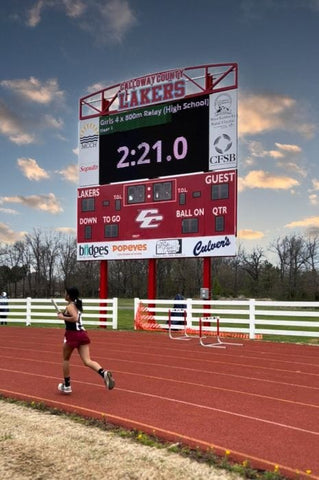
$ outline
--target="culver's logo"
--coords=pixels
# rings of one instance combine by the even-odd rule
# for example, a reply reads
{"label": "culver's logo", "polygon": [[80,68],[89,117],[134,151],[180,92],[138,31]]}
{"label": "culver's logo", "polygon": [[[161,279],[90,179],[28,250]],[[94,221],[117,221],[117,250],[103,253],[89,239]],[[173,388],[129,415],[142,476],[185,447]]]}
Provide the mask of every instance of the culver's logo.
{"label": "culver's logo", "polygon": [[87,244],[83,246],[79,244],[79,248],[78,252],[80,257],[88,257],[99,258],[103,258],[108,255],[109,251],[109,249],[108,245],[96,246],[98,245],[87,245]]}
{"label": "culver's logo", "polygon": [[193,255],[195,256],[199,256],[202,254],[206,254],[207,252],[211,252],[217,249],[224,248],[230,246],[231,242],[229,238],[225,236],[224,240],[220,240],[216,242],[214,242],[210,240],[206,243],[202,241],[198,241],[195,246],[193,250]]}

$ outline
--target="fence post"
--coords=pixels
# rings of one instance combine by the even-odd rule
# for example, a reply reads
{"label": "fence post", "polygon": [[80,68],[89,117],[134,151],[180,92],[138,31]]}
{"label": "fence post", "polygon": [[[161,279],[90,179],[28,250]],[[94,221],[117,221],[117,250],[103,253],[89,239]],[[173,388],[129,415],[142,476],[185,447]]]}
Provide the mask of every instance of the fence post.
{"label": "fence post", "polygon": [[26,326],[31,326],[31,301],[32,301],[31,297],[27,297],[26,300]]}
{"label": "fence post", "polygon": [[186,300],[186,323],[188,329],[192,328],[192,300],[193,299],[189,298],[187,299]]}
{"label": "fence post", "polygon": [[118,325],[118,298],[113,297],[113,318],[112,327],[113,329],[117,329]]}
{"label": "fence post", "polygon": [[249,302],[249,338],[251,339],[255,339],[255,299],[250,299]]}
{"label": "fence post", "polygon": [[136,297],[134,299],[134,330],[136,330],[136,323],[135,321],[139,305],[140,299]]}

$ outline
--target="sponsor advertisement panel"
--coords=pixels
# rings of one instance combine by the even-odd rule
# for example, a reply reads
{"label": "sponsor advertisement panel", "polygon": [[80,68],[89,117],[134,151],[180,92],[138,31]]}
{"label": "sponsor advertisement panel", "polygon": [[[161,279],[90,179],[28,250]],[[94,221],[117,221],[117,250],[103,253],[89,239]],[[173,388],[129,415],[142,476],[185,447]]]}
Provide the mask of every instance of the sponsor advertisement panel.
{"label": "sponsor advertisement panel", "polygon": [[237,148],[237,90],[230,90],[225,92],[221,92],[210,95],[209,112],[209,170],[219,170],[233,168],[237,168],[237,159],[238,155]]}
{"label": "sponsor advertisement panel", "polygon": [[84,120],[79,123],[79,158],[78,162],[79,168],[79,185],[82,186],[97,185],[99,182],[99,118],[93,118],[88,120]]}
{"label": "sponsor advertisement panel", "polygon": [[124,241],[88,243],[78,244],[77,256],[78,260],[112,260],[135,259],[162,258],[175,258],[192,257],[196,258],[216,256],[234,256],[236,249],[236,239],[234,235],[222,235],[211,237],[197,237],[178,239],[156,239],[141,241]]}

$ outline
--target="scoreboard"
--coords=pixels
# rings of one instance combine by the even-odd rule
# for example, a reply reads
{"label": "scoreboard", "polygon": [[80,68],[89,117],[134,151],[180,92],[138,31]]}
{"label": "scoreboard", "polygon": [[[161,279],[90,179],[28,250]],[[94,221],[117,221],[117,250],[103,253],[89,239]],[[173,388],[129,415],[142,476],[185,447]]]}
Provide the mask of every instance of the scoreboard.
{"label": "scoreboard", "polygon": [[205,173],[118,184],[105,185],[94,188],[82,188],[78,190],[78,231],[79,253],[81,259],[97,258],[102,259],[185,257],[235,255],[237,181],[237,170]]}
{"label": "scoreboard", "polygon": [[141,178],[152,178],[161,176],[174,175],[199,171],[204,171],[208,169],[209,147],[208,141],[202,142],[203,138],[208,139],[209,125],[209,100],[207,96],[196,102],[177,102],[157,105],[151,108],[135,110],[132,112],[120,113],[100,118],[100,153],[99,184],[105,184],[113,182],[128,181]]}
{"label": "scoreboard", "polygon": [[79,185],[77,197],[77,226],[78,260],[194,257],[205,256],[229,256],[235,254],[235,246],[237,215],[237,64],[221,64],[186,68],[151,74],[114,85],[80,100],[79,149]]}

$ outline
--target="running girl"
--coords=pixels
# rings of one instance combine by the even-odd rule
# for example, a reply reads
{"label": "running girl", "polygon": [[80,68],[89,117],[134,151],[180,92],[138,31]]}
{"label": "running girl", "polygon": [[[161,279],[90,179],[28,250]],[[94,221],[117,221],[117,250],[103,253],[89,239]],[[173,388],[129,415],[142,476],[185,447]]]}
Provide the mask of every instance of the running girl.
{"label": "running girl", "polygon": [[64,383],[60,383],[58,386],[58,390],[63,393],[68,394],[72,393],[70,374],[70,359],[74,349],[76,348],[84,365],[95,371],[103,378],[106,388],[110,390],[114,388],[115,382],[110,371],[103,369],[100,364],[90,358],[90,352],[89,348],[90,340],[82,324],[81,316],[83,309],[82,302],[79,298],[79,290],[75,287],[66,288],[65,294],[65,298],[68,303],[64,311],[57,314],[58,318],[65,321],[65,333],[63,351],[63,369]]}

